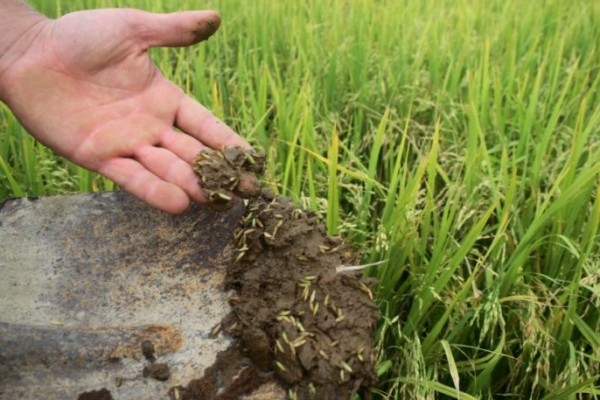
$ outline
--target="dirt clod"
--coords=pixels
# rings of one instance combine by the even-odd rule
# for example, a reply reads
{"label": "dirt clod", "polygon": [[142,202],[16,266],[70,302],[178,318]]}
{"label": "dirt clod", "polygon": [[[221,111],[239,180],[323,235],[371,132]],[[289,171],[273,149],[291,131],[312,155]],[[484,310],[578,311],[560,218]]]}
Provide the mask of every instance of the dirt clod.
{"label": "dirt clod", "polygon": [[[243,351],[261,370],[274,372],[289,388],[289,397],[295,399],[348,399],[356,392],[366,393],[376,380],[373,335],[378,312],[373,300],[372,287],[375,282],[362,279],[360,273],[338,273],[336,267],[357,263],[359,256],[338,237],[329,237],[320,219],[312,212],[299,208],[286,198],[277,196],[255,187],[253,197],[247,201],[244,217],[234,235],[235,251],[226,275],[225,289],[237,292],[229,301],[233,311],[222,323],[223,331],[238,340]],[[237,149],[227,149],[222,152],[204,151],[198,156],[196,170],[207,198],[221,204],[235,192],[245,173],[261,173],[265,157]]]}
{"label": "dirt clod", "polygon": [[113,399],[112,395],[108,389],[104,388],[101,389],[92,391],[85,392],[78,395],[77,400],[113,400]]}
{"label": "dirt clod", "polygon": [[155,362],[155,348],[152,342],[152,341],[146,339],[142,341],[141,345],[141,349],[142,353],[147,360],[151,362]]}
{"label": "dirt clod", "polygon": [[227,209],[231,201],[237,195],[245,198],[255,196],[260,193],[260,187],[251,179],[244,179],[250,177],[249,173],[254,173],[260,171],[264,168],[264,156],[255,152],[248,152],[236,147],[227,148],[221,152],[207,150],[199,153],[194,164],[194,169],[200,178],[200,184],[205,195],[211,204],[218,209]]}
{"label": "dirt clod", "polygon": [[143,374],[145,378],[149,377],[161,381],[165,381],[169,379],[170,375],[170,369],[166,363],[153,363],[155,364],[150,364],[144,367]]}
{"label": "dirt clod", "polygon": [[264,373],[257,368],[253,366],[249,360],[241,355],[237,345],[219,353],[215,362],[211,367],[206,370],[201,378],[190,381],[186,387],[173,387],[170,392],[170,396],[171,400],[196,400],[200,399],[223,400],[236,400],[241,398],[245,395],[250,394],[264,384],[269,381],[269,375]]}

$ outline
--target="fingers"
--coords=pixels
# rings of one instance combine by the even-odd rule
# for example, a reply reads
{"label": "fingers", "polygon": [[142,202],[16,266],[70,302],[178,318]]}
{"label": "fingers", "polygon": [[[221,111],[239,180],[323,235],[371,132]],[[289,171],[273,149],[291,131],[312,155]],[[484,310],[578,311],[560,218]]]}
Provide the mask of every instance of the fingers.
{"label": "fingers", "polygon": [[147,47],[165,46],[174,47],[191,45],[207,39],[216,32],[220,24],[220,17],[218,13],[214,11],[188,11],[186,12],[178,12],[166,14],[158,14],[143,12],[139,12],[132,15],[132,24],[135,28],[136,32],[140,37]]}
{"label": "fingers", "polygon": [[186,134],[170,131],[163,134],[160,139],[160,145],[164,148],[170,151],[185,161],[189,164],[193,164],[198,153],[206,148],[206,146],[202,145],[198,140]]}
{"label": "fingers", "polygon": [[190,201],[187,193],[176,185],[172,183],[166,182],[150,172],[138,162],[132,159],[126,158],[116,158],[106,162],[98,171],[116,183],[124,189],[151,206],[173,214],[178,214],[184,212],[188,207]]}
{"label": "fingers", "polygon": [[230,146],[239,146],[247,149],[251,149],[250,145],[229,127],[217,118],[208,110],[196,101],[185,95],[176,114],[175,125],[207,146],[216,149],[220,149]]}
{"label": "fingers", "polygon": [[135,157],[146,169],[164,181],[174,184],[185,191],[190,198],[197,202],[205,202],[206,199],[202,193],[198,182],[198,178],[189,164],[167,149],[150,146],[144,146],[136,150]]}

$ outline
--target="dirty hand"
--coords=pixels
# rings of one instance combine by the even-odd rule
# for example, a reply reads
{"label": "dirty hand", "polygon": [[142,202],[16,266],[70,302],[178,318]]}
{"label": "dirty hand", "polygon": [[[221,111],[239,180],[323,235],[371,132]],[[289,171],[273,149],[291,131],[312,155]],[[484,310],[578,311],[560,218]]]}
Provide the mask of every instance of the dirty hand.
{"label": "dirty hand", "polygon": [[[218,148],[235,145],[250,148],[246,142],[173,83],[163,77],[148,55],[148,48],[158,46],[187,46],[206,39],[216,31],[220,22],[218,14],[212,11],[181,12],[170,14],[154,14],[132,9],[107,9],[72,13],[53,21],[34,12],[18,14],[31,19],[25,31],[3,49],[0,42],[0,100],[5,101],[26,129],[40,141],[61,155],[86,168],[103,174],[131,193],[153,206],[171,213],[179,213],[186,210],[191,200],[201,202],[205,200],[191,165],[196,154],[205,147]],[[3,10],[0,5],[0,23]]]}

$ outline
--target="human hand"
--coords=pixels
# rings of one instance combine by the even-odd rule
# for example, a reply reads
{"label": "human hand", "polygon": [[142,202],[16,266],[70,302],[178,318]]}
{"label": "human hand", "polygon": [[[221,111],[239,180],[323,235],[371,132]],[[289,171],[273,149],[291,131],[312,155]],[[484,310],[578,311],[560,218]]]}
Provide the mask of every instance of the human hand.
{"label": "human hand", "polygon": [[206,39],[216,31],[220,23],[218,14],[211,11],[185,12],[159,15],[130,9],[103,9],[68,14],[56,20],[43,19],[36,23],[9,49],[13,54],[0,56],[11,61],[0,69],[0,99],[5,101],[26,129],[40,141],[61,155],[86,168],[100,173],[152,206],[171,213],[179,213],[186,210],[191,200],[201,202],[205,200],[191,165],[196,154],[205,147],[218,149],[228,146],[250,147],[246,142],[204,108],[161,74],[148,56],[148,48],[158,46],[187,46]]}

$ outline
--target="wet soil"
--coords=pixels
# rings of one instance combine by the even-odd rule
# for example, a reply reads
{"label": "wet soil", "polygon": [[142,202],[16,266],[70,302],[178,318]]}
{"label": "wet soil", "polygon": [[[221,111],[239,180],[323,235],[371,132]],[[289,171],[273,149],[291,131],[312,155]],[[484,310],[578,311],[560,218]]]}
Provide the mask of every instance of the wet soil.
{"label": "wet soil", "polygon": [[169,379],[170,375],[170,369],[166,363],[154,363],[148,365],[144,367],[143,372],[143,376],[146,378],[151,378],[155,379],[159,381],[165,381]]}
{"label": "wet soil", "polygon": [[263,372],[259,369],[247,358],[242,355],[238,346],[233,346],[219,353],[215,363],[205,371],[202,378],[193,380],[188,383],[187,387],[175,387],[170,390],[170,398],[173,400],[195,400],[200,399],[223,400],[237,400],[254,392],[257,388],[271,380],[271,374]]}
{"label": "wet soil", "polygon": [[141,346],[141,350],[143,355],[148,361],[153,362],[155,361],[155,348],[153,344],[150,340],[147,339],[142,341]]}
{"label": "wet soil", "polygon": [[226,208],[237,194],[247,198],[244,216],[234,235],[235,249],[232,261],[227,270],[225,288],[234,292],[229,301],[233,312],[221,323],[223,331],[237,340],[242,351],[264,372],[273,372],[289,388],[288,396],[293,399],[348,399],[357,392],[368,397],[369,389],[376,381],[373,336],[378,312],[373,300],[373,281],[363,279],[359,272],[346,272],[340,267],[356,264],[360,257],[338,237],[327,236],[324,225],[314,213],[300,208],[286,198],[277,196],[261,188],[256,182],[246,180],[247,174],[263,172],[264,156],[251,152],[245,152],[238,148],[229,148],[222,152],[204,151],[199,154],[195,166],[206,197],[221,208]]}
{"label": "wet soil", "polygon": [[78,395],[77,400],[113,400],[113,398],[110,392],[110,391],[105,388],[98,390],[85,392]]}

